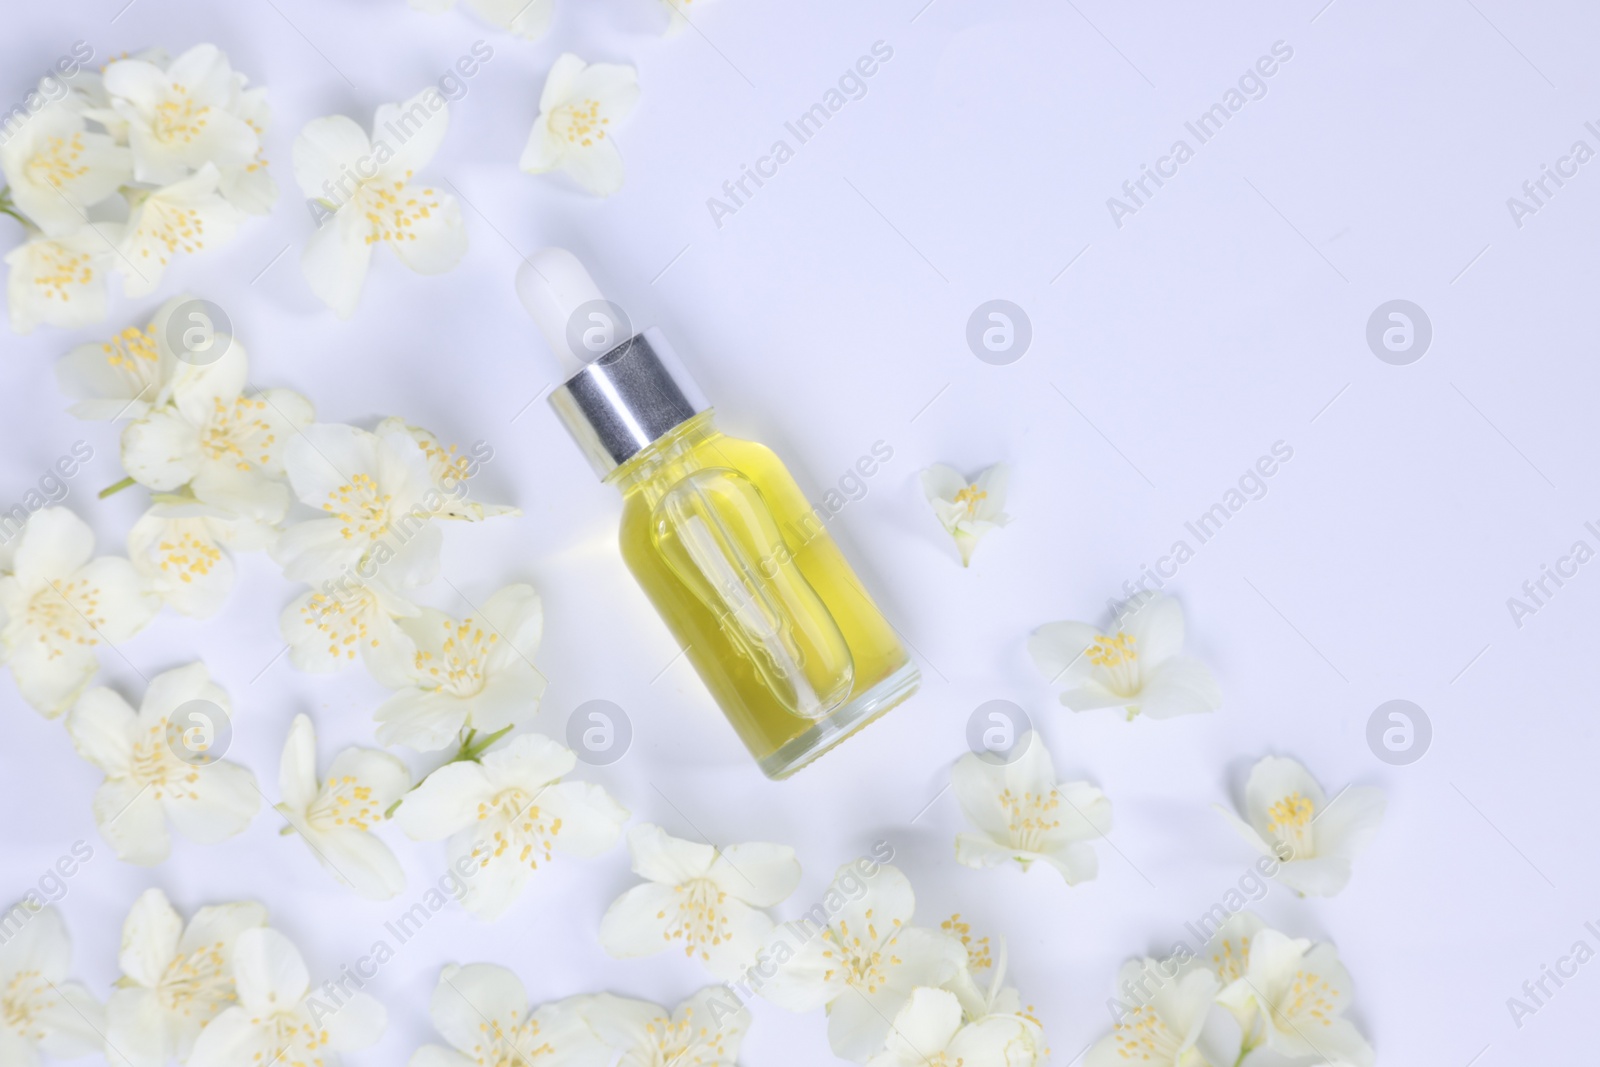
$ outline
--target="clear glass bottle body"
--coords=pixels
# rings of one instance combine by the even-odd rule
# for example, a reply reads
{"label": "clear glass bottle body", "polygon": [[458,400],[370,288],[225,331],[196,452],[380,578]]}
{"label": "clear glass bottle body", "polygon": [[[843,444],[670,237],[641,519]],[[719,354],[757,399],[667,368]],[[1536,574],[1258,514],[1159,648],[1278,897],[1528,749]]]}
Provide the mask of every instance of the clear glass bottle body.
{"label": "clear glass bottle body", "polygon": [[769,778],[784,778],[911,694],[920,678],[905,649],[781,461],[766,446],[722,435],[708,410],[683,423],[606,477],[625,497],[619,544],[625,561],[721,708]]}

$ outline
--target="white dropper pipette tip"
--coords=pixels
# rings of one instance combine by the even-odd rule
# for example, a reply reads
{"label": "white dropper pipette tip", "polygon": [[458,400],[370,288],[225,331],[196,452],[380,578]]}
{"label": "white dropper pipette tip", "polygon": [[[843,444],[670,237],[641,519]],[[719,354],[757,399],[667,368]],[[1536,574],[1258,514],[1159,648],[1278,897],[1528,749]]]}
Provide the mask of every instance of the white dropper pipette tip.
{"label": "white dropper pipette tip", "polygon": [[569,325],[575,312],[587,303],[606,299],[588,272],[575,255],[566,249],[551,247],[536,252],[525,260],[517,272],[516,289],[523,306],[539,327],[549,345],[561,362],[563,377],[570,377],[582,370],[586,363],[584,352],[574,349],[569,338]]}

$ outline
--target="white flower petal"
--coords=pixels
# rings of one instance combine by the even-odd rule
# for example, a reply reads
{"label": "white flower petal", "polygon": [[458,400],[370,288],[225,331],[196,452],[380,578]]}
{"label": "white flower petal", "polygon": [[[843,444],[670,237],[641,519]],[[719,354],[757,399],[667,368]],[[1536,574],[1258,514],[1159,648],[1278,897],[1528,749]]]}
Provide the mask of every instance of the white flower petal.
{"label": "white flower petal", "polygon": [[1214,804],[1213,806],[1241,836],[1245,841],[1254,847],[1265,856],[1274,856],[1275,852],[1272,844],[1262,837],[1255,829],[1232,812],[1221,805]]}
{"label": "white flower petal", "polygon": [[417,273],[428,275],[449,272],[460,263],[468,248],[468,236],[459,202],[453,195],[426,185],[408,185],[402,192],[407,201],[417,201],[404,226],[386,235],[386,242],[403,264]]}
{"label": "white flower petal", "polygon": [[199,844],[213,844],[242,832],[259,809],[261,797],[254,775],[248,768],[225,760],[195,768],[189,794],[168,797],[163,802],[169,819],[180,833]]}
{"label": "white flower petal", "polygon": [[165,969],[175,955],[183,929],[183,921],[160,888],[147,889],[137,898],[124,923],[118,964],[125,975],[143,986],[154,987],[160,983]]}
{"label": "white flower petal", "polygon": [[1133,637],[1146,670],[1151,670],[1182,650],[1185,637],[1184,619],[1181,606],[1178,601],[1160,594],[1142,594],[1123,608],[1123,630]]}
{"label": "white flower petal", "polygon": [[587,65],[583,59],[574,53],[567,52],[560,55],[552,65],[542,90],[539,105],[540,112],[548,114],[563,103],[572,93],[572,87],[577,77]]}
{"label": "white flower petal", "polygon": [[307,810],[316,798],[319,786],[316,774],[316,741],[314,727],[309,717],[303,713],[295,716],[287,737],[280,762],[279,777],[279,788],[283,804],[299,811]]}
{"label": "white flower petal", "polygon": [[1274,876],[1278,881],[1304,896],[1332,896],[1342,891],[1348,883],[1352,873],[1352,863],[1347,857],[1321,856],[1300,860],[1290,860],[1282,863]]}
{"label": "white flower petal", "polygon": [[155,410],[127,425],[122,434],[121,461],[125,470],[140,484],[157,491],[172,491],[191,480],[201,464],[198,430],[175,410]]}
{"label": "white flower petal", "polygon": [[432,85],[403,102],[383,104],[377,107],[374,118],[374,130],[378,132],[378,141],[389,148],[393,155],[380,165],[379,174],[391,181],[407,182],[412,174],[423,169],[435,156],[449,128],[448,100]]}
{"label": "white flower petal", "polygon": [[708,874],[718,853],[712,845],[671,836],[659,826],[646,823],[632,826],[627,834],[633,871],[645,879],[670,885],[677,885]]}
{"label": "white flower petal", "polygon": [[369,792],[372,806],[384,811],[412,787],[411,775],[406,765],[392,754],[374,748],[350,747],[337,754],[330,765],[327,777],[330,781],[349,780],[357,782]]}
{"label": "white flower petal", "polygon": [[158,721],[191,700],[203,699],[215,704],[227,713],[231,706],[227,693],[213,681],[205,664],[199,661],[162,672],[151,679],[140,705],[141,726],[159,725]]}
{"label": "white flower petal", "polygon": [[58,586],[58,591],[74,604],[74,609],[87,626],[92,622],[95,643],[104,642],[115,645],[132,638],[147,626],[160,609],[160,600],[148,592],[142,579],[126,557],[102,556],[96,558]]}
{"label": "white flower petal", "polygon": [[98,222],[85,225],[75,233],[57,238],[38,236],[11,249],[3,259],[10,269],[7,283],[8,307],[12,329],[19,334],[29,334],[39,323],[61,328],[75,328],[98,322],[106,317],[107,295],[106,279],[117,261],[117,246],[122,236],[122,226]]}
{"label": "white flower petal", "polygon": [[10,977],[23,972],[36,972],[48,982],[64,981],[70,966],[72,950],[71,941],[59,911],[53,907],[47,906],[32,913],[26,923],[0,944],[0,973]]}
{"label": "white flower petal", "polygon": [[528,1010],[528,1000],[522,981],[508,968],[479,962],[460,967],[448,966],[444,968],[430,1000],[429,1016],[437,1032],[459,1050],[471,1055],[484,1046],[484,1029],[486,1020],[509,1031],[521,1023]]}
{"label": "white flower petal", "polygon": [[359,162],[372,156],[372,145],[367,135],[356,122],[342,114],[314,119],[307,123],[296,137],[292,151],[292,165],[297,184],[308,199],[330,199],[341,181],[346,181]]}
{"label": "white flower petal", "polygon": [[602,787],[590,782],[566,781],[550,786],[539,796],[540,804],[561,821],[560,832],[553,837],[557,848],[580,857],[593,857],[614,846],[630,813]]}
{"label": "white flower petal", "polygon": [[248,928],[265,926],[267,919],[266,909],[256,902],[243,901],[202,907],[196,911],[185,928],[179,947],[181,953],[192,953],[203,947],[222,946],[222,951],[231,957],[232,947],[239,933]]}
{"label": "white flower petal", "polygon": [[869,992],[851,987],[828,1006],[827,1031],[830,1048],[840,1058],[863,1062],[877,1051],[885,1047],[891,1033],[891,1019],[895,1018],[908,999],[908,993],[884,988]]}
{"label": "white flower petal", "polygon": [[286,529],[271,550],[272,557],[283,569],[286,577],[293,581],[322,582],[339,578],[352,570],[362,557],[364,546],[345,535],[345,523],[338,519],[314,519],[295,523]]}
{"label": "white flower petal", "polygon": [[1098,873],[1098,857],[1092,848],[1080,842],[1051,848],[1048,852],[1041,853],[1039,858],[1053,867],[1061,874],[1068,885],[1075,885],[1095,879]]}
{"label": "white flower petal", "polygon": [[32,515],[23,531],[12,562],[12,572],[29,586],[36,586],[68,575],[85,565],[92,558],[94,535],[86,523],[68,508],[50,507],[39,510]]}
{"label": "white flower petal", "polygon": [[1361,787],[1351,786],[1340,793],[1320,811],[1314,824],[1318,855],[1352,858],[1366,847],[1381,824],[1386,810],[1386,796],[1378,787]]}
{"label": "white flower petal", "polygon": [[151,988],[114,988],[106,1004],[106,1027],[103,1045],[116,1050],[118,1067],[165,1067],[174,1054],[170,1037],[170,1027],[166,1012],[158,994]]}
{"label": "white flower petal", "polygon": [[170,851],[170,842],[163,805],[147,786],[138,785],[126,778],[108,778],[96,791],[93,801],[93,813],[100,832],[120,858],[129,863],[150,866],[165,861]]}
{"label": "white flower petal", "polygon": [[765,843],[744,843],[725,847],[712,865],[711,878],[730,895],[755,907],[772,907],[782,902],[792,894],[800,878],[801,870],[792,847]]}
{"label": "white flower petal", "polygon": [[234,976],[241,1006],[255,1015],[270,1015],[302,1002],[310,987],[310,976],[299,951],[285,935],[269,927],[246,929],[239,934],[234,949]]}
{"label": "white flower petal", "polygon": [[250,1010],[243,1007],[233,1007],[222,1012],[201,1031],[185,1067],[236,1067],[240,1064],[270,1063],[282,1054],[281,1046],[273,1039],[273,1035],[252,1018]]}
{"label": "white flower petal", "polygon": [[327,1035],[327,1047],[336,1053],[366,1048],[378,1041],[387,1025],[387,1011],[381,1002],[366,993],[358,992],[349,996],[336,1012],[322,1019]]}
{"label": "white flower petal", "polygon": [[1061,684],[1070,688],[1077,686],[1092,673],[1093,665],[1085,653],[1100,634],[1096,628],[1083,622],[1049,622],[1040,627],[1029,637],[1028,648],[1031,657],[1041,673],[1051,684]]}
{"label": "white flower petal", "polygon": [[136,713],[120,695],[107,688],[97,688],[84,693],[75,703],[66,720],[66,727],[77,753],[111,777],[121,777],[127,774],[132,752],[131,734],[136,722]]}
{"label": "white flower petal", "polygon": [[521,38],[531,40],[543,37],[548,31],[554,13],[554,0],[466,0],[467,5],[488,21],[509,31]]}
{"label": "white flower petal", "polygon": [[371,223],[352,206],[347,205],[313,231],[301,256],[301,272],[315,295],[331,308],[340,319],[349,319],[354,315],[370,265],[372,246],[368,239],[372,231]]}
{"label": "white flower petal", "polygon": [[39,1042],[39,1049],[54,1058],[75,1058],[104,1051],[105,1012],[103,1005],[78,982],[56,982],[52,996],[40,1005],[33,1022],[46,1034]]}
{"label": "white flower petal", "polygon": [[453,743],[467,723],[470,709],[467,703],[444,694],[430,691],[406,690],[392,696],[375,711],[378,742],[387,745],[402,745],[421,751],[439,751]]}
{"label": "white flower petal", "polygon": [[394,816],[400,827],[413,840],[435,840],[446,837],[477,820],[479,805],[489,799],[493,792],[486,772],[480,763],[458,762],[445,765],[427,776],[405,799]]}
{"label": "white flower petal", "polygon": [[599,933],[600,944],[612,956],[622,958],[648,956],[672,947],[670,932],[677,925],[682,896],[678,885],[644,882],[629,889],[613,901],[602,918]]}
{"label": "white flower petal", "polygon": [[516,736],[503,746],[489,752],[482,760],[483,767],[492,780],[500,784],[540,785],[555,781],[567,774],[576,766],[576,756],[571,750],[542,734],[529,733]]}
{"label": "white flower petal", "polygon": [[1057,811],[1058,827],[1047,835],[1050,840],[1082,841],[1105,836],[1112,827],[1112,805],[1108,797],[1098,788],[1087,782],[1076,781],[1058,783],[1054,789],[1061,806]]}
{"label": "white flower petal", "polygon": [[[452,868],[461,863],[470,863],[477,867],[462,897],[462,905],[475,916],[487,922],[493,922],[502,916],[519,897],[534,872],[520,854],[496,850],[487,837],[477,837],[470,828],[452,837],[447,852]],[[537,858],[544,859],[542,852]]]}
{"label": "white flower petal", "polygon": [[775,923],[768,914],[736,899],[730,899],[722,905],[725,923],[721,936],[702,948],[702,960],[707,970],[718,979],[731,982],[742,978],[757,961],[757,955],[775,928]]}
{"label": "white flower petal", "polygon": [[918,988],[893,1020],[893,1028],[887,1040],[888,1063],[903,1064],[917,1063],[945,1051],[961,1025],[962,1013],[958,999],[951,993],[937,988]]}
{"label": "white flower petal", "polygon": [[562,153],[562,164],[578,185],[588,193],[599,197],[609,196],[619,191],[624,186],[625,172],[623,159],[614,139],[609,138],[581,147],[569,147]]}
{"label": "white flower petal", "polygon": [[1174,656],[1161,663],[1147,678],[1137,704],[1141,713],[1154,720],[1166,719],[1186,714],[1209,712],[1221,706],[1222,696],[1220,688],[1206,665],[1192,657]]}
{"label": "white flower petal", "polygon": [[963,832],[956,835],[955,856],[958,863],[971,868],[978,869],[1005,865],[1010,862],[1026,859],[1030,862],[1037,857],[1034,853],[1021,851],[1016,847],[996,840],[988,835]]}
{"label": "white flower petal", "polygon": [[968,484],[964,476],[950,466],[942,464],[934,464],[921,472],[920,479],[926,497],[930,503],[954,500],[957,494],[966,488]]}

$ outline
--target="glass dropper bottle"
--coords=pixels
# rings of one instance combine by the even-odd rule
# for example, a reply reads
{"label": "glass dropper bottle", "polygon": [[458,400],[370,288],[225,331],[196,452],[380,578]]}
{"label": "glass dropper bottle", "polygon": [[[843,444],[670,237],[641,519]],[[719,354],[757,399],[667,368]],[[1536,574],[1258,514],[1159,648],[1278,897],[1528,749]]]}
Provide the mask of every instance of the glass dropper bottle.
{"label": "glass dropper bottle", "polygon": [[713,423],[713,410],[658,328],[634,334],[573,253],[552,247],[530,257],[517,274],[518,295],[563,364],[563,382],[549,402],[599,476],[623,493],[620,544],[623,559],[767,777],[785,778],[912,694],[921,680],[903,645],[825,528],[827,512],[811,504],[777,456],[763,445],[726,436]]}

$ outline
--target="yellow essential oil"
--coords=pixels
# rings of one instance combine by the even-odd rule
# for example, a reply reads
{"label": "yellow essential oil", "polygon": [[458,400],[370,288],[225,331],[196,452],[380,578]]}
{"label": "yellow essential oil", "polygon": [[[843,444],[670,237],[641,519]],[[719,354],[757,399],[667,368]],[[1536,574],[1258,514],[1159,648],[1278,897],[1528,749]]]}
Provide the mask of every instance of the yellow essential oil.
{"label": "yellow essential oil", "polygon": [[634,335],[622,310],[605,298],[576,257],[560,249],[545,249],[525,262],[517,277],[518,295],[566,366],[563,384],[551,393],[550,403],[600,477],[622,492],[621,555],[765,774],[776,779],[788,776],[914,692],[920,679],[904,648],[785,467],[768,448],[728,437],[713,427],[711,408],[658,329]]}
{"label": "yellow essential oil", "polygon": [[623,558],[741,738],[769,777],[783,778],[914,692],[920,678],[906,651],[781,461],[767,447],[721,434],[706,411],[680,426],[607,477],[624,495],[620,542]]}

